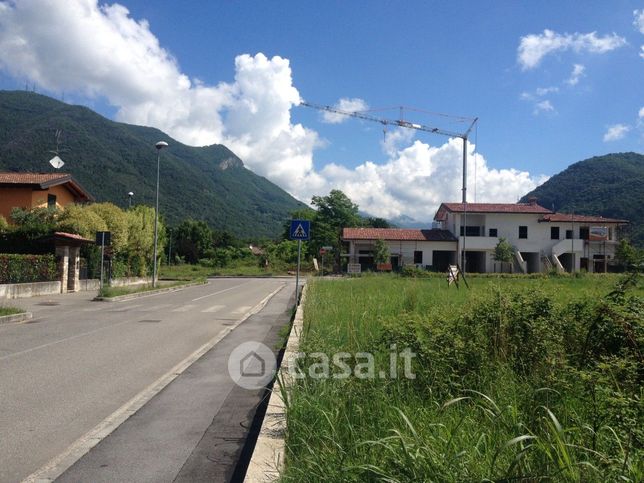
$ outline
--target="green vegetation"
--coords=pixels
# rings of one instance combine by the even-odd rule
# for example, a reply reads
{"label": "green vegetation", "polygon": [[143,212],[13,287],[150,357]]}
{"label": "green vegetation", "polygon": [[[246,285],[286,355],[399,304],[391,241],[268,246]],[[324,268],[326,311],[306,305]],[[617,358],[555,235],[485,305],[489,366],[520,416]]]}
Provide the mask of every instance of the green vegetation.
{"label": "green vegetation", "polygon": [[384,264],[390,262],[390,254],[388,246],[384,240],[379,239],[375,241],[374,258],[374,262],[377,264]]}
{"label": "green vegetation", "polygon": [[[151,272],[151,261],[153,256],[154,210],[146,206],[137,206],[125,211],[111,203],[95,203],[86,205],[71,205],[62,210],[47,208],[39,208],[28,210],[17,208],[13,209],[11,214],[14,225],[10,226],[0,237],[0,249],[11,252],[40,252],[50,250],[51,246],[40,241],[41,238],[51,236],[56,231],[77,234],[94,241],[96,231],[110,231],[112,235],[110,251],[112,262],[112,277],[144,276]],[[100,264],[100,248],[89,243],[81,248],[81,256],[88,260],[89,275],[97,277]],[[165,243],[165,228],[163,222],[159,223],[159,251],[161,254]]]}
{"label": "green vegetation", "polygon": [[157,291],[161,289],[172,287],[177,287],[191,283],[201,281],[205,283],[205,279],[196,277],[196,278],[186,281],[166,282],[162,282],[160,286],[154,287],[150,284],[145,284],[130,286],[114,287],[105,285],[101,290],[100,288],[98,295],[99,297],[108,298],[138,293],[153,291]]}
{"label": "green vegetation", "polygon": [[594,215],[629,220],[632,224],[625,230],[635,245],[644,248],[644,213],[641,208],[644,204],[644,155],[631,152],[599,156],[575,163],[522,198],[523,203],[533,196],[537,197],[539,204],[547,208],[554,208],[560,212]]}
{"label": "green vegetation", "polygon": [[512,245],[505,238],[501,237],[495,247],[493,256],[495,261],[502,263],[502,270],[503,268],[503,264],[511,264],[514,254],[514,249]]}
{"label": "green vegetation", "polygon": [[[308,354],[299,367],[312,370],[322,354],[351,353],[348,364],[355,372],[362,360],[355,353],[366,352],[374,354],[377,379],[357,378],[297,379],[287,399],[287,455],[283,481],[516,481],[641,481],[644,477],[644,415],[642,404],[642,354],[644,350],[644,292],[633,275],[623,279],[613,275],[573,277],[469,277],[471,290],[448,288],[443,276],[415,279],[384,275],[337,281],[313,281],[306,300],[303,338],[299,350]],[[417,356],[411,360],[415,379],[404,378],[402,362],[394,370],[395,377],[380,378],[379,369],[389,375],[392,346],[396,354],[409,347]]]}
{"label": "green vegetation", "polygon": [[26,283],[43,282],[56,280],[58,274],[54,255],[31,255],[9,254],[0,254],[0,284],[17,283]]}
{"label": "green vegetation", "polygon": [[70,173],[99,201],[109,201],[122,207],[128,204],[127,192],[134,191],[134,204],[154,205],[157,154],[153,144],[165,139],[171,145],[161,153],[161,185],[160,212],[171,226],[186,218],[198,216],[215,229],[226,230],[243,237],[277,236],[288,213],[305,206],[276,185],[246,169],[240,159],[223,145],[192,147],[181,144],[157,129],[112,122],[84,107],[69,105],[39,94],[19,91],[0,91],[0,170],[46,172],[53,170],[48,163],[55,145],[55,130],[63,130],[62,140],[67,151],[61,154],[65,164],[64,171]]}
{"label": "green vegetation", "polygon": [[20,314],[25,312],[24,310],[19,308],[13,307],[4,306],[0,306],[0,317],[4,316]]}

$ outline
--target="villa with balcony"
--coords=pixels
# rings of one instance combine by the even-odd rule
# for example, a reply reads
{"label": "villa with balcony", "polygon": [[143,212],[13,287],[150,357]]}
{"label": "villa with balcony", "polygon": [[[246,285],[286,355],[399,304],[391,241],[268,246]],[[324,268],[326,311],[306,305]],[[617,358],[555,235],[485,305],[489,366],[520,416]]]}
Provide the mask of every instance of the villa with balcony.
{"label": "villa with balcony", "polygon": [[[407,230],[389,229],[380,233],[373,229],[345,229],[344,240],[348,244],[349,260],[367,266],[375,241],[379,238],[388,242],[393,262],[397,267],[410,264],[442,272],[447,263],[458,263],[464,266],[466,272],[484,273],[510,271],[521,273],[535,273],[553,270],[571,272],[583,269],[589,272],[605,272],[613,262],[618,241],[617,228],[629,221],[594,216],[557,213],[538,204],[536,199],[532,199],[527,203],[441,203],[434,218],[437,228],[430,230]],[[514,247],[514,260],[510,265],[494,261],[494,251],[500,238],[504,238]],[[411,241],[406,239],[411,231],[418,232]],[[442,244],[436,244],[439,232]],[[406,246],[411,243],[415,243],[413,249]]]}

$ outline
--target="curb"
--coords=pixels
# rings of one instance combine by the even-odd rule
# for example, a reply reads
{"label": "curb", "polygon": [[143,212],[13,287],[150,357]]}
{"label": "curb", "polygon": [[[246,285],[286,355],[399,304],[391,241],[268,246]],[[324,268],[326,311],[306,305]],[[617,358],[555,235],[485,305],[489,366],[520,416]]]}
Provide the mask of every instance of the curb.
{"label": "curb", "polygon": [[108,302],[113,302],[124,301],[162,293],[172,292],[195,286],[205,285],[209,282],[194,282],[171,287],[163,288],[147,291],[139,292],[112,297],[102,297],[98,296],[93,299],[93,301]]}
{"label": "curb", "polygon": [[23,322],[23,321],[32,319],[33,315],[31,312],[22,312],[24,313],[12,314],[13,315],[0,316],[0,324],[5,324]]}
{"label": "curb", "polygon": [[300,339],[303,329],[303,309],[309,284],[305,281],[301,296],[300,305],[298,305],[281,364],[276,377],[258,437],[244,479],[244,483],[265,483],[277,481],[283,469],[285,458],[286,408],[283,396],[293,381],[285,367],[299,350]]}

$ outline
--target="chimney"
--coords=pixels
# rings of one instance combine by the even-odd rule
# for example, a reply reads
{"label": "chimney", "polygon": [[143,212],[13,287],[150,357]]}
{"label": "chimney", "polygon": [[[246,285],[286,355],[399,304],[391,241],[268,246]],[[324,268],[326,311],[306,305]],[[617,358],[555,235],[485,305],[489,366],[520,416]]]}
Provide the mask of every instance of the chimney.
{"label": "chimney", "polygon": [[529,205],[534,206],[538,205],[537,204],[537,197],[533,197],[535,196],[528,198]]}

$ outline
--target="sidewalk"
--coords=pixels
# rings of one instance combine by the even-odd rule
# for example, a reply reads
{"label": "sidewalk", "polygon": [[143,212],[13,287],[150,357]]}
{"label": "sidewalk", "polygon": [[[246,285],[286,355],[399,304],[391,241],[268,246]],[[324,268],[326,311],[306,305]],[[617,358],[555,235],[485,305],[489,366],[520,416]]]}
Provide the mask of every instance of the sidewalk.
{"label": "sidewalk", "polygon": [[279,330],[289,322],[294,301],[294,291],[287,286],[273,297],[262,311],[245,321],[82,458],[56,480],[60,482],[114,482],[231,481],[258,406],[265,394],[265,390],[246,390],[233,383],[228,374],[228,358],[232,350],[245,341],[261,342],[274,349],[279,341]]}

